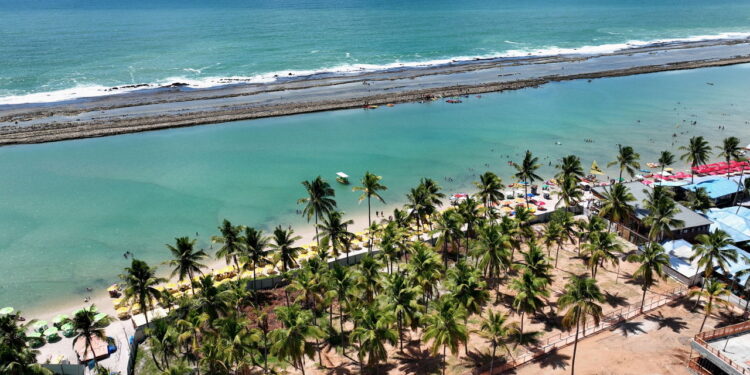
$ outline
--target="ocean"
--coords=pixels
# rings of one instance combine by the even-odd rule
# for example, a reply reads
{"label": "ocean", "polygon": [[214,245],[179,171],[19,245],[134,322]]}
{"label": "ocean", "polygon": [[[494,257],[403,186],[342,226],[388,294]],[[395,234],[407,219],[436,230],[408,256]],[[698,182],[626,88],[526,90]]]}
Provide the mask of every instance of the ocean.
{"label": "ocean", "polygon": [[[482,57],[541,55],[564,53],[599,53],[661,41],[748,37],[750,33],[750,2],[743,0],[663,0],[657,1],[635,0],[508,0],[498,1],[476,0],[455,1],[437,0],[222,0],[210,1],[184,0],[1,0],[0,9],[0,104],[46,102],[109,94],[108,87],[147,84],[152,87],[177,82],[188,83],[193,87],[207,87],[236,82],[268,82],[281,78],[305,76],[323,72],[341,73],[435,64]],[[137,89],[120,87],[119,92]]]}
{"label": "ocean", "polygon": [[[725,136],[736,135],[745,143],[750,142],[750,99],[746,93],[750,84],[750,65],[677,71],[624,77],[552,83],[541,87],[464,98],[460,105],[441,101],[405,104],[371,110],[352,109],[45,144],[1,147],[0,155],[0,306],[10,305],[29,311],[54,303],[79,302],[88,294],[86,288],[101,290],[112,283],[128,262],[122,255],[128,251],[165,271],[163,264],[170,254],[165,246],[179,236],[198,236],[200,246],[210,249],[210,239],[222,219],[269,230],[280,224],[312,229],[297,213],[296,199],[305,196],[301,181],[320,175],[334,184],[340,208],[351,218],[366,214],[366,205],[357,203],[358,194],[334,182],[335,172],[345,171],[355,183],[367,170],[383,176],[383,183],[390,188],[383,194],[389,206],[403,203],[405,194],[422,177],[433,177],[448,193],[471,192],[471,182],[487,169],[498,173],[506,183],[513,182],[508,161],[519,161],[527,148],[540,158],[542,176],[552,176],[553,166],[562,155],[579,154],[586,168],[595,160],[602,166],[614,158],[618,143],[633,145],[644,163],[655,160],[660,150],[669,149],[674,152],[693,135],[705,135],[714,146]],[[372,210],[384,210],[379,203]]]}

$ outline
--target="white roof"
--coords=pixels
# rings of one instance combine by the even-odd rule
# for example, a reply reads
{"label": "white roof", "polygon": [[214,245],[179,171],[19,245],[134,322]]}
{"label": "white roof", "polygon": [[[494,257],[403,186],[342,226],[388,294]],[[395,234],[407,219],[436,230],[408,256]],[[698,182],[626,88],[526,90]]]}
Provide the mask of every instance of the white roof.
{"label": "white roof", "polygon": [[350,177],[346,174],[342,172],[337,172],[336,175],[343,178],[347,178]]}
{"label": "white roof", "polygon": [[676,271],[688,278],[691,278],[699,272],[697,264],[697,259],[691,262],[690,258],[693,254],[692,245],[685,240],[679,239],[681,240],[669,241],[662,244],[662,245],[670,258],[670,266]]}
{"label": "white roof", "polygon": [[[157,308],[148,312],[149,318],[149,322],[156,318],[161,318],[167,316],[167,311],[162,308]],[[146,321],[143,313],[135,315],[131,318],[136,328],[145,325]]]}

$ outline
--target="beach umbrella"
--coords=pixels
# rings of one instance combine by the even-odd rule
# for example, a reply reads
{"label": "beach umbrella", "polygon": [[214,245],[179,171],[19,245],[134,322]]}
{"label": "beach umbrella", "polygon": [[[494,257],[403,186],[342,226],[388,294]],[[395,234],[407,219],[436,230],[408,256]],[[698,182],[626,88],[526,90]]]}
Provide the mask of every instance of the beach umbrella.
{"label": "beach umbrella", "polygon": [[54,336],[58,334],[58,329],[55,327],[50,327],[43,332],[43,335],[48,337],[50,336]]}
{"label": "beach umbrella", "polygon": [[52,322],[53,322],[54,325],[59,325],[63,323],[65,321],[69,319],[70,319],[68,315],[64,314],[60,314],[56,316],[55,317]]}
{"label": "beach umbrella", "polygon": [[5,308],[0,309],[0,316],[7,315],[8,315],[14,312],[14,308],[9,306],[7,307],[3,307]]}
{"label": "beach umbrella", "polygon": [[42,331],[46,330],[48,326],[48,322],[43,320],[39,320],[32,326],[38,331]]}
{"label": "beach umbrella", "polygon": [[27,334],[26,333],[26,337],[34,339],[41,339],[42,337],[42,333],[38,332],[31,332]]}

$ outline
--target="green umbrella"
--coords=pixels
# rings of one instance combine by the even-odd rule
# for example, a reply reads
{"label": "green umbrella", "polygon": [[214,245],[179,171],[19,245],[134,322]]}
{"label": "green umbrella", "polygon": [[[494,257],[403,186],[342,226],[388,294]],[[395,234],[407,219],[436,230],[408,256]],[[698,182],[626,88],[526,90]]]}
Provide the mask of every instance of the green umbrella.
{"label": "green umbrella", "polygon": [[68,315],[64,314],[58,314],[53,320],[53,324],[58,325],[71,318]]}
{"label": "green umbrella", "polygon": [[0,310],[0,316],[5,315],[7,315],[13,313],[14,311],[13,307],[8,306],[10,307],[5,307],[1,309]]}
{"label": "green umbrella", "polygon": [[61,329],[65,331],[71,331],[75,328],[74,327],[72,323],[67,323],[63,325],[62,325]]}
{"label": "green umbrella", "polygon": [[42,320],[38,320],[33,326],[36,330],[43,331],[47,329],[48,323],[49,322]]}
{"label": "green umbrella", "polygon": [[58,329],[54,327],[51,327],[44,331],[44,336],[54,336],[58,334]]}
{"label": "green umbrella", "polygon": [[39,332],[31,332],[26,335],[28,339],[29,338],[36,339],[40,339],[42,338],[42,334]]}

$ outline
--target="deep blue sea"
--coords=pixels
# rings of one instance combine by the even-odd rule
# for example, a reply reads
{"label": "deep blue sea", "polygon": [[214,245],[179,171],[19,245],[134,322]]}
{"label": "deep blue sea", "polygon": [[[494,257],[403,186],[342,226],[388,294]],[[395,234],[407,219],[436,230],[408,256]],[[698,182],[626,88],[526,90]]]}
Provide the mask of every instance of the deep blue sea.
{"label": "deep blue sea", "polygon": [[44,102],[76,97],[104,94],[106,88],[122,85],[185,82],[197,86],[220,85],[225,77],[260,82],[272,81],[274,75],[304,75],[322,71],[344,72],[408,65],[430,64],[477,57],[612,51],[627,46],[662,40],[737,37],[750,34],[750,0],[461,0],[212,0],[0,0],[0,103]]}

